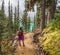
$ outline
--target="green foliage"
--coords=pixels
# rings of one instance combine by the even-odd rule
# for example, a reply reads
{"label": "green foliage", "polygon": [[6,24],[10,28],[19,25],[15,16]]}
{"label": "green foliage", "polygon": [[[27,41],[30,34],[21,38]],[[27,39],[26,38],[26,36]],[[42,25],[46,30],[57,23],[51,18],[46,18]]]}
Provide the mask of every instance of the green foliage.
{"label": "green foliage", "polygon": [[50,28],[51,26],[51,30],[53,30],[60,29],[60,14],[58,13],[56,14],[55,15],[55,19],[54,19],[48,24],[46,28]]}
{"label": "green foliage", "polygon": [[[12,16],[10,17],[10,19],[8,19],[5,17],[5,15],[4,15],[5,13],[3,12],[3,10],[0,10],[0,47],[1,47],[0,52],[4,55],[6,54],[7,55],[9,53],[6,51],[9,50],[10,47],[10,44],[8,44],[6,42],[9,42],[9,41],[5,41],[6,39],[8,39],[8,37],[11,38],[9,36],[11,36],[10,34],[13,34],[12,32],[13,30],[12,30],[12,26],[11,25],[12,25],[12,22],[11,22],[13,20],[11,19]],[[4,43],[2,43],[4,41]],[[5,45],[5,43],[7,44]],[[9,46],[8,46],[9,45]],[[9,48],[8,47],[9,47]]]}
{"label": "green foliage", "polygon": [[27,19],[27,29],[28,33],[30,29],[30,24],[31,20],[29,16]]}
{"label": "green foliage", "polygon": [[22,18],[22,20],[23,28],[26,33],[27,29],[27,12],[28,11],[24,10],[24,14]]}
{"label": "green foliage", "polygon": [[3,33],[7,32],[7,29],[8,21],[4,18],[2,13],[1,12],[0,10],[0,32],[3,36]]}
{"label": "green foliage", "polygon": [[60,15],[59,14],[55,14],[55,19],[50,22],[52,23],[48,24],[48,25],[44,31],[46,33],[42,36],[45,36],[41,38],[41,45],[45,51],[50,53],[50,55],[60,55],[60,43],[59,45],[60,41]]}
{"label": "green foliage", "polygon": [[60,55],[59,51],[60,53],[60,43],[59,45],[60,41],[60,31],[56,31],[49,33],[45,34],[43,38],[40,40],[42,40],[41,45],[45,51],[50,53],[50,55],[58,55],[58,52]]}
{"label": "green foliage", "polygon": [[18,29],[18,22],[17,13],[16,6],[15,8],[14,19],[13,30],[15,34]]}
{"label": "green foliage", "polygon": [[[0,13],[0,48],[1,46],[0,52],[1,50],[3,54],[3,52],[2,49],[3,51],[2,45],[2,41],[8,37],[8,27],[7,29],[8,25],[8,22],[6,18],[4,18],[4,16],[1,10]],[[5,47],[4,46],[4,48],[5,48]]]}

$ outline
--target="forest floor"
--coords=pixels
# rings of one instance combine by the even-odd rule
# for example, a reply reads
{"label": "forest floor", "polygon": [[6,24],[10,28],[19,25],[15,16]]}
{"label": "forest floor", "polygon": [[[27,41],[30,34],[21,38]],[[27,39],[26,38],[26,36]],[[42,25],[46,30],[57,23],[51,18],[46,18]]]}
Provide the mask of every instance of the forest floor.
{"label": "forest floor", "polygon": [[15,55],[39,55],[38,49],[37,45],[34,45],[32,41],[33,41],[33,37],[34,33],[28,33],[26,34],[25,35],[25,47],[21,46],[18,45],[14,54]]}

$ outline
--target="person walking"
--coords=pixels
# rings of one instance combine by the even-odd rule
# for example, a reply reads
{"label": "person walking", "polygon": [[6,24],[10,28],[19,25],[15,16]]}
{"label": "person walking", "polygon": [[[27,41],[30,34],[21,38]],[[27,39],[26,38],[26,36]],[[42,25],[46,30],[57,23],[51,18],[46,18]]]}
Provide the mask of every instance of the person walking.
{"label": "person walking", "polygon": [[18,37],[19,44],[21,47],[21,41],[22,43],[24,48],[25,44],[24,43],[24,39],[23,30],[21,26],[18,32],[17,31]]}

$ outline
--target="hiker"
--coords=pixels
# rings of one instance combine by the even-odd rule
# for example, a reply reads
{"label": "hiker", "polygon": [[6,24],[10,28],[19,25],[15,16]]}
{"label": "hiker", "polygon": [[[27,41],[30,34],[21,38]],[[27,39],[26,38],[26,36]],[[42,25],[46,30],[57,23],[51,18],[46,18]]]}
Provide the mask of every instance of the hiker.
{"label": "hiker", "polygon": [[24,42],[24,38],[23,31],[22,27],[19,28],[21,29],[17,32],[18,36],[19,45],[21,46],[21,41],[24,47],[25,46]]}

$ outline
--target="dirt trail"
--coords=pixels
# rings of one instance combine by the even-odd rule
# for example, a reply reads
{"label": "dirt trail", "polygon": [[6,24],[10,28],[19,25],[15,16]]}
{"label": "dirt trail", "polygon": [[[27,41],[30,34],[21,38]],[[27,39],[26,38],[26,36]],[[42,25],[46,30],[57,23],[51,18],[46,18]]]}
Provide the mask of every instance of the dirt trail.
{"label": "dirt trail", "polygon": [[33,33],[29,33],[25,35],[25,47],[19,46],[19,44],[16,50],[16,54],[15,52],[14,55],[37,55],[34,49],[35,48],[32,42],[33,38],[34,33],[33,35]]}

